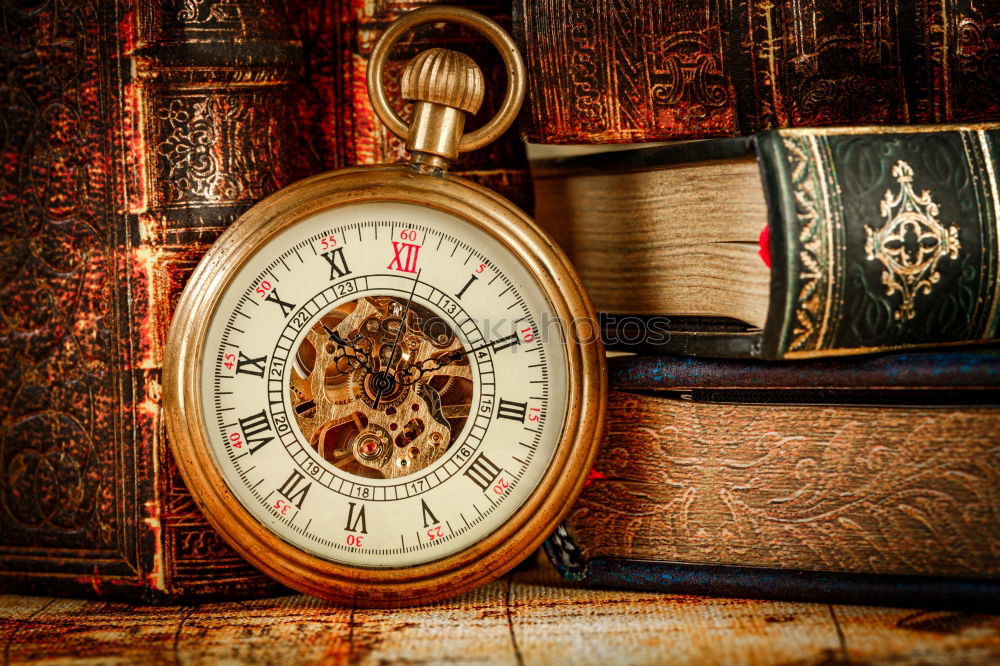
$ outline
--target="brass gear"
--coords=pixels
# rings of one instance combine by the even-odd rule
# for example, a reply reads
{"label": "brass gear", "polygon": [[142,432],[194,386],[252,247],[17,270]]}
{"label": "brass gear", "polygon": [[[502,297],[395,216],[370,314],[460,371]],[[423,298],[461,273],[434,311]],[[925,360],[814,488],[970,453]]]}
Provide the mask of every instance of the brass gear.
{"label": "brass gear", "polygon": [[395,478],[412,474],[428,466],[445,453],[468,419],[472,393],[472,374],[467,360],[449,364],[410,383],[398,381],[393,373],[419,360],[465,351],[454,332],[440,316],[413,302],[408,310],[400,300],[385,295],[358,299],[329,310],[313,325],[295,353],[288,391],[301,432],[325,460],[342,470],[367,478]]}

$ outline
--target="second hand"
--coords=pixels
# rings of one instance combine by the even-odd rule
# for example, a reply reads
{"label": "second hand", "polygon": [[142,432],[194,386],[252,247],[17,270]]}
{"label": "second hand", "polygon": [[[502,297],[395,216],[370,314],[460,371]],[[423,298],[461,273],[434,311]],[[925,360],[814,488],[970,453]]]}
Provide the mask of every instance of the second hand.
{"label": "second hand", "polygon": [[[392,364],[394,355],[406,326],[406,319],[419,279],[422,269],[418,269],[414,278],[414,281],[402,315],[399,328],[388,358],[387,365]],[[373,409],[377,409],[379,405],[382,394],[387,387],[387,382],[380,382],[375,398]],[[383,377],[387,380],[389,376],[388,369],[383,370]]]}

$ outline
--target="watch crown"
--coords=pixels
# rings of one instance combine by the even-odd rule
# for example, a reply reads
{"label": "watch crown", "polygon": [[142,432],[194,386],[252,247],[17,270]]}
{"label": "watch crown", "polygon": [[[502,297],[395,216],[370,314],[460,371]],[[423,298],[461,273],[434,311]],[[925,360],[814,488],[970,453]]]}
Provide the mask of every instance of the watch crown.
{"label": "watch crown", "polygon": [[477,112],[483,100],[485,87],[482,71],[469,56],[459,52],[434,47],[419,54],[405,68],[401,82],[402,98],[415,102],[413,114],[406,139],[406,148],[411,152],[413,162],[444,170],[450,161],[457,157],[466,115]]}
{"label": "watch crown", "polygon": [[409,62],[404,71],[401,82],[402,97],[406,100],[439,104],[473,114],[478,111],[483,101],[485,87],[483,74],[472,58],[460,52],[439,48],[433,48],[419,54]]}

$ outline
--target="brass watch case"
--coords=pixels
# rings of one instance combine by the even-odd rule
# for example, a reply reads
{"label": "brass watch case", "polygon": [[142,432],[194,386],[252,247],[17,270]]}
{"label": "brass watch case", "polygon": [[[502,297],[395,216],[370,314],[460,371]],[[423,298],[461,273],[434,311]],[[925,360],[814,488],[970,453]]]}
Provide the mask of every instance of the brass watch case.
{"label": "brass watch case", "polygon": [[[567,513],[582,488],[595,459],[604,421],[607,392],[605,359],[594,310],[580,280],[566,258],[526,215],[505,199],[483,187],[440,171],[429,172],[409,163],[345,169],[313,176],[275,193],[248,211],[219,238],[197,267],[177,307],[167,341],[163,365],[163,396],[166,425],[175,458],[188,488],[210,522],[229,543],[257,568],[289,587],[342,604],[387,607],[423,603],[448,597],[499,577],[537,549]],[[469,548],[425,565],[401,568],[364,568],[334,563],[296,548],[259,523],[229,490],[211,450],[202,399],[201,367],[208,324],[222,296],[244,263],[273,237],[307,217],[334,207],[379,201],[417,204],[452,214],[479,228],[507,247],[535,277],[556,315],[564,323],[565,353],[568,365],[568,397],[563,432],[548,470],[525,503],[497,530]]]}

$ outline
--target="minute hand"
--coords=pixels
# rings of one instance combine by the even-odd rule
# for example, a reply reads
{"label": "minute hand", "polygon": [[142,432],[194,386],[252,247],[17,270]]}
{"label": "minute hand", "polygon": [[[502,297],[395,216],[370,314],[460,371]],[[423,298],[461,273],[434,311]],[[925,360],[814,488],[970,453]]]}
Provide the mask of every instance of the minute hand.
{"label": "minute hand", "polygon": [[411,365],[400,372],[401,378],[397,377],[397,381],[407,385],[415,383],[427,372],[433,372],[452,363],[456,362],[464,357],[487,348],[495,345],[497,341],[492,341],[467,350],[459,349],[437,358],[429,358]]}

